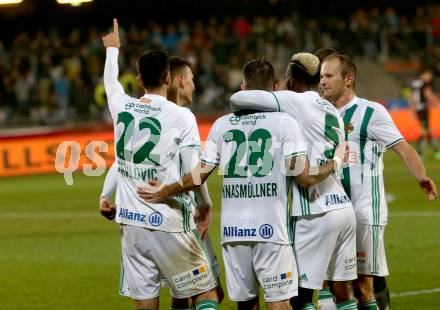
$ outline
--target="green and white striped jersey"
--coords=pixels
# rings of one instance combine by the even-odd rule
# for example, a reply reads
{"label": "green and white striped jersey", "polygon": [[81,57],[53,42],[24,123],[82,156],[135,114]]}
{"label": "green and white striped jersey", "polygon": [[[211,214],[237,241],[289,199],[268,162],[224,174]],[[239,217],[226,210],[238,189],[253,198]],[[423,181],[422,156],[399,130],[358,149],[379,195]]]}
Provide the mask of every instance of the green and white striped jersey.
{"label": "green and white striped jersey", "polygon": [[117,211],[115,220],[119,223],[164,231],[175,232],[189,231],[196,228],[193,217],[194,202],[189,194],[176,195],[169,203],[147,203],[137,195],[138,186],[147,184],[149,179],[157,180],[165,184],[174,183],[182,177],[182,161],[180,157],[181,150],[194,148],[194,154],[198,155],[198,149],[200,145],[200,139],[195,117],[190,110],[178,106],[164,97],[148,93],[141,98],[134,98],[127,95],[117,79],[118,75],[117,58],[118,52],[117,48],[107,48],[107,55],[104,73],[104,81],[110,109],[114,124],[115,157],[118,168],[116,199]]}
{"label": "green and white striped jersey", "polygon": [[[344,141],[344,129],[343,122],[336,108],[329,102],[321,98],[317,92],[311,91],[300,93],[289,91],[282,91],[270,92],[254,90],[236,92],[230,99],[232,109],[236,111],[244,109],[253,109],[265,111],[279,111],[288,113],[297,121],[308,146],[308,155],[311,166],[318,166],[333,158],[335,148]],[[342,186],[339,178],[335,175],[331,175],[320,183],[305,189],[294,183],[293,192],[293,216],[299,216],[324,213],[336,209],[352,207],[351,203]]]}
{"label": "green and white striped jersey", "polygon": [[354,206],[358,223],[373,225],[387,225],[387,205],[385,197],[384,181],[383,174],[383,155],[386,149],[395,145],[404,139],[394,123],[387,110],[381,104],[360,98],[354,96],[353,100],[339,110],[343,119],[345,124],[346,138],[349,142],[350,154],[350,163],[349,167],[343,169],[343,177],[342,182],[347,193],[350,197]]}
{"label": "green and white striped jersey", "polygon": [[286,176],[286,159],[300,155],[306,155],[306,147],[296,121],[286,113],[273,113],[257,113],[241,115],[229,114],[218,119],[211,129],[200,160],[209,165],[219,165],[219,172],[223,175],[222,194],[221,225],[222,243],[244,241],[271,242],[281,244],[291,244],[289,225],[291,210],[289,199],[289,183],[290,177]]}

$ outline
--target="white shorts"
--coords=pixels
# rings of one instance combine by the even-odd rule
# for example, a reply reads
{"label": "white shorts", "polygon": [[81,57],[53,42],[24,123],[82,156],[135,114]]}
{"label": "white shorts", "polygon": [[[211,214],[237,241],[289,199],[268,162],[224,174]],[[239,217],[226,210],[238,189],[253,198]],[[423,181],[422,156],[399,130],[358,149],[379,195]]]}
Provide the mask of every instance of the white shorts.
{"label": "white shorts", "polygon": [[[214,250],[211,239],[210,238],[208,232],[203,239],[202,239],[205,251],[207,255],[210,260],[214,275],[218,280],[220,276],[220,269],[217,257]],[[169,287],[169,285],[167,281],[163,276],[162,278],[162,287]],[[170,296],[174,297],[176,297],[172,295],[172,291]]]}
{"label": "white shorts", "polygon": [[275,302],[289,299],[298,294],[297,281],[298,277],[294,254],[291,246],[265,242],[235,242],[223,244],[222,249],[228,293],[230,299],[236,301],[246,301],[254,298],[258,296],[259,287],[262,287],[264,294],[264,298],[266,302]]}
{"label": "white shorts", "polygon": [[358,274],[381,276],[388,276],[389,273],[386,259],[384,241],[384,234],[385,226],[361,224],[357,224],[356,238],[357,254]]}
{"label": "white shorts", "polygon": [[353,208],[343,208],[321,214],[297,217],[293,218],[292,231],[294,238],[294,247],[298,266],[299,278],[299,286],[304,288],[315,289],[321,289],[324,280],[339,281],[345,281],[357,279],[356,254],[356,240],[355,236],[356,228],[356,220]]}
{"label": "white shorts", "polygon": [[159,296],[162,275],[169,284],[173,296],[180,299],[190,297],[207,291],[217,286],[217,281],[210,265],[210,261],[204,251],[198,232],[194,230],[189,232],[173,233],[126,225],[121,225],[121,238],[122,252],[120,294],[138,300],[150,299]]}

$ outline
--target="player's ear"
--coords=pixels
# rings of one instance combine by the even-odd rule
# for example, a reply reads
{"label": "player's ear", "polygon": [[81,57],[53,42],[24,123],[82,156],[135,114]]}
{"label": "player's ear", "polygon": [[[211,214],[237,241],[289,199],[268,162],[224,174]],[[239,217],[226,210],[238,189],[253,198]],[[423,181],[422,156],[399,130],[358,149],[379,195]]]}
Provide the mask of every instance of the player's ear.
{"label": "player's ear", "polygon": [[352,86],[354,83],[354,75],[352,74],[348,74],[346,77],[346,83],[348,86]]}
{"label": "player's ear", "polygon": [[183,75],[179,74],[178,76],[177,74],[176,80],[177,78],[177,82],[180,88],[184,88],[183,81]]}
{"label": "player's ear", "polygon": [[171,81],[171,76],[170,71],[168,71],[166,77],[165,76],[165,81],[164,81],[166,85],[171,85],[172,79]]}

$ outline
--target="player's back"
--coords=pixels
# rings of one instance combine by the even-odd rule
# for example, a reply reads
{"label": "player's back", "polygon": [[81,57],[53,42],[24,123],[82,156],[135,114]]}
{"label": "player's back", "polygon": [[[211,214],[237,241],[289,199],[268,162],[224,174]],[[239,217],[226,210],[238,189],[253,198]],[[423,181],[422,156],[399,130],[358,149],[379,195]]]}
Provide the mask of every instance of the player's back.
{"label": "player's back", "polygon": [[[290,91],[280,91],[273,93],[277,96],[280,103],[281,111],[285,111],[297,119],[303,134],[308,144],[308,154],[311,166],[318,166],[333,158],[335,149],[345,140],[343,121],[335,107],[330,102],[321,98],[317,92],[309,91],[302,93],[297,93]],[[300,208],[294,209],[294,215],[301,215],[316,214],[346,207],[352,207],[349,199],[336,175],[332,175],[319,183],[307,189],[295,185],[294,196],[296,191]]]}
{"label": "player's back", "polygon": [[[333,158],[335,148],[344,141],[344,129],[343,122],[338,112],[332,104],[319,96],[318,92],[310,91],[298,93],[289,90],[272,92],[258,91],[240,91],[231,97],[234,109],[250,108],[263,109],[267,111],[274,110],[289,113],[298,123],[305,140],[308,145],[308,154],[311,166],[317,166]],[[335,175],[331,175],[323,181],[307,189],[295,185],[293,194],[294,200],[293,215],[302,215],[317,214],[341,208],[352,207],[339,179]]]}
{"label": "player's back", "polygon": [[167,184],[177,181],[181,176],[181,162],[179,153],[183,148],[200,146],[200,140],[194,115],[187,109],[178,106],[161,96],[148,94],[139,99],[133,98],[126,95],[119,98],[117,106],[113,105],[112,114],[114,119],[115,135],[115,151],[119,174],[116,198],[117,212],[116,221],[120,223],[173,232],[184,231],[195,228],[191,213],[192,208],[192,201],[187,194],[177,196],[171,204],[153,204],[144,202],[136,193],[139,185],[145,185],[149,179],[154,180]]}
{"label": "player's back", "polygon": [[289,240],[287,226],[290,215],[289,204],[287,199],[289,186],[285,171],[286,158],[307,153],[296,121],[285,113],[253,113],[244,115],[228,114],[218,119],[213,125],[201,160],[209,164],[219,164],[220,171],[223,175],[222,198],[222,242],[247,241],[272,242],[284,244],[288,244]]}

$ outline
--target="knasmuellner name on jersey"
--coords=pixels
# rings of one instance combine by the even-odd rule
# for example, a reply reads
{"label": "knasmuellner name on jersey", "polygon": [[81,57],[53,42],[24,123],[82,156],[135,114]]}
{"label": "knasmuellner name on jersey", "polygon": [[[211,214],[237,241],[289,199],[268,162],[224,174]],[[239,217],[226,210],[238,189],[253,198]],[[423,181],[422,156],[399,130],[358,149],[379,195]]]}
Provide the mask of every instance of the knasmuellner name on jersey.
{"label": "knasmuellner name on jersey", "polygon": [[258,198],[273,197],[278,196],[278,189],[276,183],[249,183],[245,184],[231,184],[223,185],[222,192],[222,198]]}

